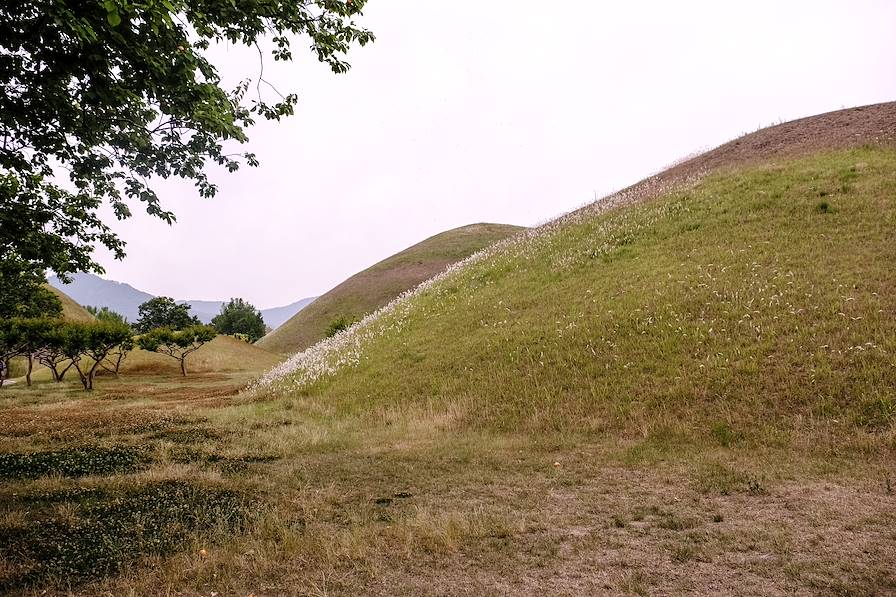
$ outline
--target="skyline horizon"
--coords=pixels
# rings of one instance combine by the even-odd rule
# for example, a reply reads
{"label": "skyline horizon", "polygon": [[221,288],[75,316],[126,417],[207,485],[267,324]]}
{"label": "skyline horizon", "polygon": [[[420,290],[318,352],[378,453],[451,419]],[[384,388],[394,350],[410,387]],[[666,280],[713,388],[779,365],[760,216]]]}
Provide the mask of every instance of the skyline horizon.
{"label": "skyline horizon", "polygon": [[[523,224],[511,222],[473,222],[434,233],[413,243],[409,247],[424,241],[442,232],[478,223],[507,224],[530,228],[536,228],[546,224],[570,212],[602,200],[626,188],[676,165],[710,151],[724,144],[763,129],[775,127],[781,124],[822,114],[857,108],[889,103],[896,100],[885,100],[878,102],[848,106],[844,106],[818,113],[800,115],[790,119],[780,119],[768,124],[760,124],[751,131],[744,131],[722,142],[712,145],[706,145],[687,153],[645,173],[638,178],[622,185],[599,194],[595,191],[593,197],[566,210],[530,224]],[[212,302],[225,301],[231,298],[245,298],[238,295],[229,296],[225,299],[204,297],[183,299],[169,293],[159,293],[139,288],[128,281],[110,278],[107,270],[103,275],[92,272],[77,272],[81,274],[95,275],[107,281],[125,284],[139,291],[159,296],[168,296],[180,302]],[[265,310],[286,307],[298,302],[321,296],[340,283],[338,282],[332,286],[279,304],[267,305],[253,303],[258,309]],[[343,280],[374,265],[383,259],[387,259],[390,255],[382,255],[369,264],[354,272],[347,272]],[[119,263],[123,263],[127,261],[127,257]]]}
{"label": "skyline horizon", "polygon": [[[367,4],[361,23],[377,35],[376,43],[349,52],[350,72],[336,76],[308,55],[297,55],[295,62],[265,64],[265,78],[301,94],[294,116],[277,123],[261,122],[249,130],[248,150],[256,153],[261,165],[226,174],[213,167],[208,172],[220,191],[213,200],[200,199],[192,185],[173,180],[154,182],[164,207],[175,212],[178,222],[170,227],[135,208],[134,218],[111,225],[127,244],[125,261],[117,262],[101,249],[96,255],[108,278],[168,296],[217,297],[232,293],[256,304],[288,304],[297,297],[319,295],[358,271],[437,233],[479,221],[532,227],[636,182],[674,162],[769,125],[841,109],[896,99],[896,80],[879,74],[896,70],[896,44],[887,25],[896,19],[896,5],[880,0],[860,0],[845,10],[835,3],[758,1],[747,8],[696,0],[672,6],[640,1],[619,6],[574,5],[575,20],[565,12],[544,13],[535,2],[500,0],[486,4],[462,1],[449,6],[399,1]],[[227,88],[258,71],[257,51],[222,44],[209,51]]]}

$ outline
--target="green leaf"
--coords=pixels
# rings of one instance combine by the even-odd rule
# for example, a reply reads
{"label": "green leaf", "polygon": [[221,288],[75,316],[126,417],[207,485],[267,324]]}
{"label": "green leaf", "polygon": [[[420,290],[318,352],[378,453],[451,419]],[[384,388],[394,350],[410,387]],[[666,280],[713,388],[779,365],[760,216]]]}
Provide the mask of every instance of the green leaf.
{"label": "green leaf", "polygon": [[111,26],[116,27],[121,23],[121,17],[117,7],[113,7],[113,10],[108,11],[107,16],[108,21]]}

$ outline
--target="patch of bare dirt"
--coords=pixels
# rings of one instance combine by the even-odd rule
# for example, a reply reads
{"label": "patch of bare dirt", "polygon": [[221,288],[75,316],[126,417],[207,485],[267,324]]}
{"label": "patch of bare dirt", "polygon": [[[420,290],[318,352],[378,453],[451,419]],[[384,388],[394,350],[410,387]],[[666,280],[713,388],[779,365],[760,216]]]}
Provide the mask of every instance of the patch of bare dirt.
{"label": "patch of bare dirt", "polygon": [[743,136],[704,153],[684,160],[657,174],[560,218],[555,222],[561,222],[582,214],[596,213],[620,206],[654,198],[679,187],[694,183],[705,175],[721,170],[801,157],[816,152],[854,148],[868,145],[896,147],[896,101],[825,113],[773,126]]}
{"label": "patch of bare dirt", "polygon": [[[505,537],[488,537],[466,544],[454,554],[420,554],[410,560],[383,566],[363,593],[382,595],[581,595],[585,594],[740,595],[896,594],[896,495],[868,481],[854,485],[825,482],[788,483],[755,493],[743,492],[732,495],[704,494],[692,489],[677,473],[610,469],[580,487],[545,487],[537,504],[518,509],[525,530]],[[477,494],[479,508],[499,510],[510,492],[499,490],[491,501]],[[530,486],[527,499],[540,491]]]}
{"label": "patch of bare dirt", "polygon": [[884,103],[836,111],[783,123],[748,134],[674,166],[664,172],[659,176],[676,178],[702,172],[802,156],[821,151],[844,149],[869,145],[888,145],[896,143],[896,102]]}

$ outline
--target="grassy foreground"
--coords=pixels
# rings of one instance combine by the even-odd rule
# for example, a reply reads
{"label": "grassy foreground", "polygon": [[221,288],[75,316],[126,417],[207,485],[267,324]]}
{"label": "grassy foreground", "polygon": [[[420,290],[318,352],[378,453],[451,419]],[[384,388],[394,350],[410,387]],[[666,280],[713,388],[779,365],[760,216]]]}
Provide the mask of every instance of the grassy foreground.
{"label": "grassy foreground", "polygon": [[218,595],[720,593],[882,594],[896,591],[896,395],[896,152],[863,148],[718,175],[645,204],[588,216],[534,237],[442,281],[376,324],[357,362],[307,384],[288,377],[262,393],[237,392],[251,372],[200,372],[184,381],[169,373],[136,370],[118,380],[102,379],[92,396],[51,384],[4,388],[0,394],[0,585],[7,592]]}

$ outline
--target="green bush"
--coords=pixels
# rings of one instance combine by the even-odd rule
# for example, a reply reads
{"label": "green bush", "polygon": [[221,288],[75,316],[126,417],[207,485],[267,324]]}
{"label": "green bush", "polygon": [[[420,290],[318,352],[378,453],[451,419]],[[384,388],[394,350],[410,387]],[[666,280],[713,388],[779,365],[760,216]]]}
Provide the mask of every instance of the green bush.
{"label": "green bush", "polygon": [[340,315],[331,321],[326,330],[326,337],[331,337],[342,331],[347,329],[360,320],[357,317],[344,315]]}

